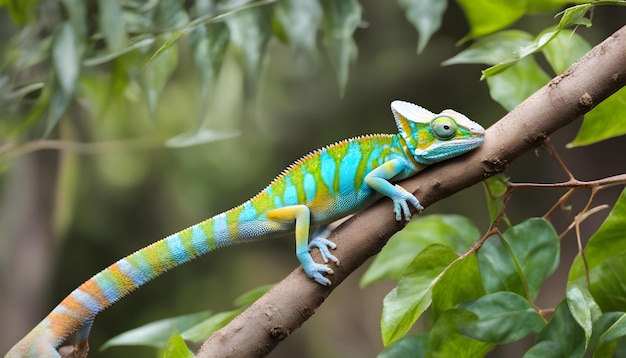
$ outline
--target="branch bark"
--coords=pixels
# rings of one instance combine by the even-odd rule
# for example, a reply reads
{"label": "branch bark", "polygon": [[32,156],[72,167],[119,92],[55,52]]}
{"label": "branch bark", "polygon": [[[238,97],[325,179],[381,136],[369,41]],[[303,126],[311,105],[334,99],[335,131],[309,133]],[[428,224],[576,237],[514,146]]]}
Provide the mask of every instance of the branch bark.
{"label": "branch bark", "polygon": [[[405,188],[415,193],[425,207],[505,170],[515,158],[539,145],[551,134],[587,112],[626,84],[626,25],[597,46],[575,63],[564,73],[556,77],[487,130],[485,142],[479,149],[467,155],[441,163],[400,184]],[[287,337],[314,313],[332,291],[351,273],[372,256],[379,252],[391,235],[403,227],[394,220],[390,201],[382,200],[371,207],[357,214],[334,231],[330,239],[339,244],[335,254],[341,261],[341,266],[333,267],[335,274],[330,277],[333,283],[328,287],[324,287],[307,278],[301,268],[297,269],[222,329],[218,331],[205,342],[198,353],[198,357],[258,357],[267,355],[279,342]]]}

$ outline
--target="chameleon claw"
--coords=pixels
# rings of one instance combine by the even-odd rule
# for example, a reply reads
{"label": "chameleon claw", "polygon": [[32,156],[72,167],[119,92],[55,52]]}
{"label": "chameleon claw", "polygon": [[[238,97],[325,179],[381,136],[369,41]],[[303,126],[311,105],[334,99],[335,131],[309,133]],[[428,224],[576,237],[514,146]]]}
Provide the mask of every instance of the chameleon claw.
{"label": "chameleon claw", "polygon": [[332,274],[334,273],[332,269],[325,265],[319,264],[315,264],[315,266],[312,272],[306,272],[307,276],[311,278],[320,284],[321,284],[325,286],[329,286],[331,283],[331,281],[323,275],[323,273],[328,274]]}
{"label": "chameleon claw", "polygon": [[404,221],[410,221],[411,215],[409,204],[415,208],[419,213],[424,209],[415,196],[407,191],[403,188],[398,185],[394,185],[398,191],[399,197],[393,199],[394,211],[396,217],[396,221],[401,221],[404,216]]}
{"label": "chameleon claw", "polygon": [[329,249],[336,249],[337,245],[333,242],[325,238],[321,237],[314,237],[310,242],[308,246],[309,251],[316,247],[319,250],[321,255],[324,262],[327,263],[331,261],[338,265],[340,264],[339,260],[335,256],[330,253]]}
{"label": "chameleon claw", "polygon": [[315,263],[312,258],[308,251],[298,255],[298,258],[306,275],[322,285],[327,286],[331,284],[330,280],[323,275],[325,274],[332,274],[334,273],[332,269],[326,265],[322,264]]}

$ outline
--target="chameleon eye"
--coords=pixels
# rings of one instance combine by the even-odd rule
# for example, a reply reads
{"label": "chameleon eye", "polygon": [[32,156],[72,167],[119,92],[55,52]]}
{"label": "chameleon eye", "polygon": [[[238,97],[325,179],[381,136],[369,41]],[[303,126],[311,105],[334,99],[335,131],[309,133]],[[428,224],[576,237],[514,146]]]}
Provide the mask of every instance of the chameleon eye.
{"label": "chameleon eye", "polygon": [[456,135],[457,129],[457,125],[455,121],[451,118],[446,116],[440,116],[434,118],[431,122],[431,128],[434,134],[438,139],[445,140],[452,138]]}

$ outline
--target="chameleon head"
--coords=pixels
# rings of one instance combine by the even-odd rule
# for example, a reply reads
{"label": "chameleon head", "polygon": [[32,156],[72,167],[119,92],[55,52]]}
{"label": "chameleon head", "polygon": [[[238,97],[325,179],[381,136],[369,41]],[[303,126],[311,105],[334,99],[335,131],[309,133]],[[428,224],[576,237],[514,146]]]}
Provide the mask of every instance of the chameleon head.
{"label": "chameleon head", "polygon": [[396,100],[391,103],[391,108],[400,134],[409,150],[417,162],[428,165],[448,159],[465,153],[480,146],[484,139],[484,128],[471,120],[464,115],[453,110],[447,109],[438,114],[433,113],[412,103]]}

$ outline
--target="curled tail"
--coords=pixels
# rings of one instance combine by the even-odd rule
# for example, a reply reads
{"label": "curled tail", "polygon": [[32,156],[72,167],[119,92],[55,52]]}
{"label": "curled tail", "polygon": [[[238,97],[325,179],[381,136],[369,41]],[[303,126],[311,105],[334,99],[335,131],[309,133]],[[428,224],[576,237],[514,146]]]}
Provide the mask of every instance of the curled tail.
{"label": "curled tail", "polygon": [[68,295],[57,307],[7,353],[6,357],[60,357],[57,348],[72,334],[77,332],[77,346],[86,343],[95,316],[100,312],[140,286],[163,273],[182,264],[217,248],[229,245],[236,236],[232,232],[232,225],[227,224],[227,213],[223,213],[156,242],[114,263],[85,282]]}

